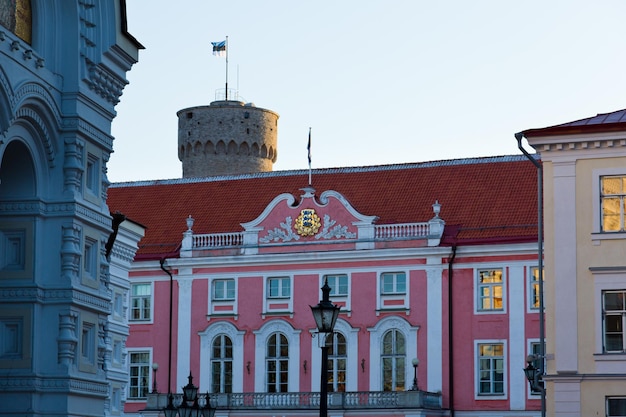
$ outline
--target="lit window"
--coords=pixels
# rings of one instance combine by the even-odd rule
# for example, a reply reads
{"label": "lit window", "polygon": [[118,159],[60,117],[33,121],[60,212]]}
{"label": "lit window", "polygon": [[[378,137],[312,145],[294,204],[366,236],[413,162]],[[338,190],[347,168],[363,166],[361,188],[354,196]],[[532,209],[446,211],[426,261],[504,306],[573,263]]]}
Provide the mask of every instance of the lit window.
{"label": "lit window", "polygon": [[212,372],[212,393],[232,393],[233,377],[233,348],[231,339],[227,336],[223,334],[219,334],[213,341],[211,362]]}
{"label": "lit window", "polygon": [[151,292],[151,284],[133,284],[131,292],[131,321],[149,321],[151,318],[151,301],[152,297]]}
{"label": "lit window", "polygon": [[406,294],[406,274],[403,272],[398,272],[396,273],[385,273],[381,274],[381,294]]}
{"label": "lit window", "polygon": [[603,291],[603,316],[604,327],[603,331],[604,337],[604,352],[625,352],[625,337],[624,326],[626,323],[626,308],[625,304],[626,294],[626,290],[621,290],[617,291]]}
{"label": "lit window", "polygon": [[130,374],[130,378],[128,398],[132,400],[145,399],[149,391],[150,368],[151,364],[150,357],[150,353],[146,351],[142,352],[139,351],[135,352],[130,352],[130,366],[129,370]]}
{"label": "lit window", "polygon": [[488,343],[484,344],[478,344],[478,391],[479,395],[499,395],[504,394],[504,347],[502,343]]}
{"label": "lit window", "polygon": [[328,284],[331,289],[330,294],[332,296],[348,296],[348,277],[344,273],[339,275],[325,275],[323,279],[327,280]]}
{"label": "lit window", "polygon": [[273,333],[269,338],[267,344],[266,371],[267,369],[267,392],[288,392],[288,377],[289,355],[288,339],[283,333]]}
{"label": "lit window", "polygon": [[600,195],[601,203],[601,227],[603,232],[622,232],[625,230],[624,213],[624,199],[626,195],[626,176],[605,176],[600,177],[601,185]]}
{"label": "lit window", "polygon": [[268,279],[268,298],[289,298],[291,294],[290,283],[290,277],[276,277]]}
{"label": "lit window", "polygon": [[235,300],[235,279],[220,279],[213,281],[213,300]]}
{"label": "lit window", "polygon": [[405,391],[405,385],[406,354],[405,343],[405,336],[397,329],[392,329],[383,334],[382,345],[382,353],[381,358],[383,391]]}
{"label": "lit window", "polygon": [[489,270],[482,270],[478,272],[478,310],[483,311],[503,310],[503,290],[502,269],[491,269]]}
{"label": "lit window", "polygon": [[328,351],[328,377],[327,384],[329,392],[346,392],[346,378],[347,348],[346,339],[343,334],[336,332],[328,335],[326,343],[329,348]]}
{"label": "lit window", "polygon": [[[540,300],[539,299],[539,269],[536,267],[531,268],[530,281],[530,308],[535,310],[539,309]],[[545,275],[542,280],[545,282]]]}
{"label": "lit window", "polygon": [[622,417],[626,416],[626,397],[606,397],[606,417]]}

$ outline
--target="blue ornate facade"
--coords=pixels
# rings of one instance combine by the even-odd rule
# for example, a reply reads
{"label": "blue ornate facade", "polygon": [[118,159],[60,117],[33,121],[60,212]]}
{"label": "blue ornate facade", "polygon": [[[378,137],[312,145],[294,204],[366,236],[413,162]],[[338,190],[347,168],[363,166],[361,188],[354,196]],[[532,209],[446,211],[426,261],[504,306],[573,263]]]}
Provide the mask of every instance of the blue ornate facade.
{"label": "blue ornate facade", "polygon": [[111,264],[131,259],[142,228],[126,227],[120,232],[127,249],[113,251],[109,242],[114,224],[106,203],[107,187],[106,165],[112,150],[111,123],[116,114],[114,109],[127,82],[126,73],[137,60],[140,45],[126,30],[124,0],[14,0],[2,3],[0,14],[0,405],[0,416],[98,416],[119,414],[123,404],[124,383],[129,379],[122,366],[116,371],[110,364],[115,353],[112,334],[124,335],[128,327],[112,321],[116,285],[124,287],[124,280],[111,279]]}

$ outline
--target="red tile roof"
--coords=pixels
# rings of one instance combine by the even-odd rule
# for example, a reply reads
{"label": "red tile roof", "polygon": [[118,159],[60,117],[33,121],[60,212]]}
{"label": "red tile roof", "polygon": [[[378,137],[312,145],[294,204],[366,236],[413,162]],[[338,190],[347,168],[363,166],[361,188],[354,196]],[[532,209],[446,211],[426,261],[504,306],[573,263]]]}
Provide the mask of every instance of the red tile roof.
{"label": "red tile roof", "polygon": [[[531,241],[537,239],[537,178],[535,166],[523,156],[505,156],[395,165],[313,170],[312,181],[318,197],[325,190],[334,190],[342,194],[361,214],[378,216],[377,224],[425,222],[433,217],[432,205],[437,199],[441,205],[440,217],[446,221],[448,235],[444,242],[456,241],[460,244],[489,243],[500,241]],[[108,204],[111,212],[120,211],[130,219],[147,227],[138,255],[146,256],[175,252],[186,229],[185,220],[190,214],[195,220],[193,231],[199,234],[242,231],[241,223],[248,222],[258,217],[274,197],[282,193],[291,193],[298,199],[304,193],[299,189],[308,185],[308,170],[298,170],[222,177],[163,180],[113,184],[108,190]]]}

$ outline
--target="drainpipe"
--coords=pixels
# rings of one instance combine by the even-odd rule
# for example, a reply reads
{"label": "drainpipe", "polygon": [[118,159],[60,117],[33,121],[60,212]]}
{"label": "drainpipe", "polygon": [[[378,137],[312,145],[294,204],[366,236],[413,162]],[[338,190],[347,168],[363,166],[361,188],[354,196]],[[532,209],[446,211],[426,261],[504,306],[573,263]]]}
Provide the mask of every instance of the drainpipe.
{"label": "drainpipe", "polygon": [[448,261],[448,324],[449,346],[448,352],[449,395],[449,399],[450,417],[454,417],[454,374],[453,370],[454,368],[453,345],[453,312],[452,289],[453,265],[456,255],[457,247],[455,243],[452,247],[452,253]]}
{"label": "drainpipe", "polygon": [[172,393],[171,388],[171,381],[172,359],[172,332],[173,310],[173,277],[171,272],[163,266],[165,265],[166,258],[160,258],[160,266],[163,271],[168,274],[170,279],[169,310],[169,333],[168,356],[168,397]]}
{"label": "drainpipe", "polygon": [[543,385],[543,377],[545,374],[545,323],[544,300],[543,265],[543,166],[537,160],[524,149],[521,142],[524,136],[524,132],[519,132],[515,134],[519,149],[533,164],[537,168],[538,192],[538,263],[539,317],[539,324],[540,340],[539,355],[541,359],[540,364],[540,377],[542,385],[541,394],[541,407],[542,417],[546,417],[546,391]]}

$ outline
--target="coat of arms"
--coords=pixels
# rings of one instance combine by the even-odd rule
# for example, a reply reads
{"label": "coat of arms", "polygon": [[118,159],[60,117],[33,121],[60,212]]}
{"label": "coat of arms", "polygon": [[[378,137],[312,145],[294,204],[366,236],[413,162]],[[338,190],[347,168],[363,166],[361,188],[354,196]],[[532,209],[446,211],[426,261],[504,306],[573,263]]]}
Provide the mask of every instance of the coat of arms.
{"label": "coat of arms", "polygon": [[295,222],[295,228],[297,232],[300,236],[311,236],[315,235],[318,231],[321,225],[320,219],[318,215],[316,214],[314,209],[303,209],[300,214],[297,218]]}

